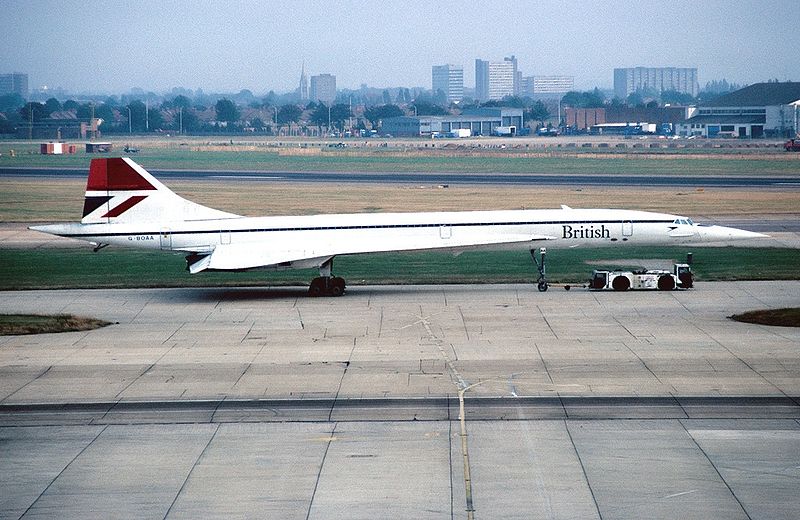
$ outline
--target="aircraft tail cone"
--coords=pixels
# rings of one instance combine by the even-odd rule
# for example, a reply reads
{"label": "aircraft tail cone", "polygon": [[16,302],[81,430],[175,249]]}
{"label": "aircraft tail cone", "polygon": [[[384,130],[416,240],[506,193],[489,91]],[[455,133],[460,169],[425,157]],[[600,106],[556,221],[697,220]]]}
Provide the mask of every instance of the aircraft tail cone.
{"label": "aircraft tail cone", "polygon": [[61,235],[67,232],[67,225],[63,224],[49,224],[45,225],[28,226],[28,229],[39,232],[55,235]]}

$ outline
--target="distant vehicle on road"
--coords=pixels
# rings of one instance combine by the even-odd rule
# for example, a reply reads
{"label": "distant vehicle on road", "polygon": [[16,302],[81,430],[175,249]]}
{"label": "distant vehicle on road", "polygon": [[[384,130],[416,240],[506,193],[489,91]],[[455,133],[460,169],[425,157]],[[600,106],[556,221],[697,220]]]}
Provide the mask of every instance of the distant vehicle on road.
{"label": "distant vehicle on road", "polygon": [[542,127],[537,130],[537,135],[540,136],[554,137],[559,135],[559,132],[557,128],[552,128]]}
{"label": "distant vehicle on road", "polygon": [[790,140],[784,143],[784,147],[785,151],[793,151],[800,152],[800,139],[790,139]]}
{"label": "distant vehicle on road", "polygon": [[141,150],[139,148],[133,147],[129,145],[127,145],[124,147],[124,151],[127,153],[137,153]]}

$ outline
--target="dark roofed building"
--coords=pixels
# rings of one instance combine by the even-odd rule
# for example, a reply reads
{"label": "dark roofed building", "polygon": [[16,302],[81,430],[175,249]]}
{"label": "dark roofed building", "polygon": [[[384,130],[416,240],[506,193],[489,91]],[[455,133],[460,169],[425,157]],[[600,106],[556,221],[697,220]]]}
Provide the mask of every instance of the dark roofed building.
{"label": "dark roofed building", "polygon": [[698,107],[693,116],[678,125],[677,134],[687,136],[753,138],[770,137],[792,137],[800,133],[800,82],[775,83],[755,84],[716,98]]}
{"label": "dark roofed building", "polygon": [[798,102],[800,99],[800,82],[777,82],[775,83],[758,83],[718,97],[704,104],[704,106],[713,107],[748,106],[786,105]]}

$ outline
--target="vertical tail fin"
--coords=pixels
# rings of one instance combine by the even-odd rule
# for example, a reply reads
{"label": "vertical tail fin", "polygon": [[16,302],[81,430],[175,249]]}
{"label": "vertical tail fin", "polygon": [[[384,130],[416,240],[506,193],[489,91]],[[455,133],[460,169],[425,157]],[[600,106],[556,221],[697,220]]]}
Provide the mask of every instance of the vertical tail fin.
{"label": "vertical tail fin", "polygon": [[138,164],[128,158],[100,158],[91,161],[85,196],[82,220],[83,224],[104,223],[161,222],[216,219],[223,218],[235,218],[239,216],[203,206],[184,199],[173,192]]}

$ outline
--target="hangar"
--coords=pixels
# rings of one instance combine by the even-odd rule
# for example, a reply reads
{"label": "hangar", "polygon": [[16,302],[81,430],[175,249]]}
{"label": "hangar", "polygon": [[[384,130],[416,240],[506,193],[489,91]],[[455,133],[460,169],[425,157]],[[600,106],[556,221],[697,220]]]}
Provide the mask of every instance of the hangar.
{"label": "hangar", "polygon": [[678,136],[755,138],[772,137],[792,137],[800,133],[800,82],[772,82],[755,84],[721,96],[699,106],[693,116],[678,124],[676,130]]}
{"label": "hangar", "polygon": [[447,134],[459,129],[469,129],[472,135],[492,135],[497,127],[514,127],[518,129],[523,128],[523,110],[518,108],[498,108],[486,107],[482,108],[465,110],[461,115],[435,116],[403,116],[384,119],[382,123],[382,133],[397,136],[429,136],[437,134]]}

